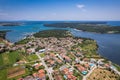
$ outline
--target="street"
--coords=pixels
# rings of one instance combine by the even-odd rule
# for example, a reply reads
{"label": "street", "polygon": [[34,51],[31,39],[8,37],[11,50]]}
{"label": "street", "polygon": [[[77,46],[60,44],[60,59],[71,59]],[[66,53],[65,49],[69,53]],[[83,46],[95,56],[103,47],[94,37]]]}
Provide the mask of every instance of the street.
{"label": "street", "polygon": [[45,68],[46,72],[47,70],[47,75],[49,76],[49,80],[54,80],[51,73],[50,72],[46,64],[39,54],[37,52],[36,54],[42,63]]}

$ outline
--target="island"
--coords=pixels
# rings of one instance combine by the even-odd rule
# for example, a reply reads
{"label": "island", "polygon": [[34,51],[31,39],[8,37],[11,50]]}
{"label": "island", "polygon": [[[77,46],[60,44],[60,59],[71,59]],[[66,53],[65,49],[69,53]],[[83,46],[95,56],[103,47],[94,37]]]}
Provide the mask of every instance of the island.
{"label": "island", "polygon": [[[50,30],[40,31],[32,35],[27,36],[26,38],[20,41],[15,43],[16,44],[7,45],[8,50],[0,54],[0,80],[38,80],[36,79],[43,80],[101,80],[99,79],[106,80],[120,80],[120,66],[116,64],[115,65],[110,61],[104,58],[97,53],[98,46],[97,45],[96,41],[92,39],[75,37],[69,32],[71,31],[60,29],[52,29],[54,30]],[[100,77],[95,77],[98,76]]]}
{"label": "island", "polygon": [[19,26],[24,24],[21,22],[0,22],[0,26]]}
{"label": "island", "polygon": [[72,28],[80,30],[89,32],[102,33],[120,33],[120,26],[114,26],[108,25],[104,22],[105,23],[90,22],[86,23],[74,22],[61,22],[63,23],[58,23],[44,24],[44,26],[49,27],[63,28]]}

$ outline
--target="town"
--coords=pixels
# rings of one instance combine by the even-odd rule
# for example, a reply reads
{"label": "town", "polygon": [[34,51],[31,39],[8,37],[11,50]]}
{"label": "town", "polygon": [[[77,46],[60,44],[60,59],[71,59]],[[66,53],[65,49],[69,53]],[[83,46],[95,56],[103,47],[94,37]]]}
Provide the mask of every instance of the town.
{"label": "town", "polygon": [[[4,74],[1,73],[5,73],[4,76],[5,80],[101,80],[119,80],[120,78],[120,74],[118,64],[117,67],[110,61],[102,57],[96,53],[97,47],[98,47],[96,41],[95,41],[91,39],[76,38],[71,36],[69,32],[63,32],[64,35],[65,33],[65,37],[53,37],[55,36],[48,37],[37,37],[32,35],[20,41],[15,44],[10,44],[10,43],[6,41],[2,43],[0,43],[0,49],[2,50],[0,56],[1,61],[3,61],[0,64],[0,76]],[[0,77],[0,80],[4,78],[2,77]],[[54,33],[55,33],[55,31],[51,31]],[[12,59],[11,61],[11,57],[12,55]],[[60,33],[59,36],[61,33],[60,31]]]}

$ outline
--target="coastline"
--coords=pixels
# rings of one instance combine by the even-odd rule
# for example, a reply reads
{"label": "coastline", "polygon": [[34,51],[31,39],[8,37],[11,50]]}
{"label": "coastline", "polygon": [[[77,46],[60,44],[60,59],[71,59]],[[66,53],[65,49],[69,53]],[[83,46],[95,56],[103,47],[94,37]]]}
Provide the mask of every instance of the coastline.
{"label": "coastline", "polygon": [[44,26],[49,27],[62,28],[69,28],[67,27],[71,28],[83,31],[88,32],[90,32],[102,34],[120,34],[120,26],[114,26],[105,24],[93,23],[95,24],[91,23],[79,23],[81,22],[73,23],[74,22],[67,23],[61,22],[63,23],[58,23],[44,24]]}
{"label": "coastline", "polygon": [[[29,34],[28,35],[17,42],[16,42],[12,44],[16,45],[16,43],[21,42],[19,41],[26,40],[28,38],[29,38],[35,34],[40,32],[35,32],[37,33]],[[96,41],[97,47],[97,50],[96,48],[97,55],[98,55],[103,58],[107,60],[107,61],[111,61],[109,59],[103,56],[99,53],[98,52],[98,51],[99,46]],[[86,39],[95,41],[97,40],[95,40],[91,38],[79,37],[75,37],[72,35],[74,38],[81,38],[86,40]],[[75,29],[73,30],[81,31],[83,30],[81,30]],[[69,32],[71,33],[70,30]],[[114,64],[116,64],[115,62]],[[57,29],[56,28],[56,30],[57,30]],[[85,31],[83,31],[83,32],[84,32]],[[87,32],[87,31],[86,30],[86,32]],[[93,31],[93,33],[94,33],[94,32]],[[98,33],[97,32],[97,34],[98,34]],[[7,41],[8,41],[8,40],[7,39]],[[113,62],[112,61],[112,63],[113,63]],[[118,65],[118,64],[117,63],[117,65]],[[120,65],[119,64],[119,66],[120,66]]]}
{"label": "coastline", "polygon": [[[80,37],[76,37],[72,35],[71,37],[75,38],[79,38],[85,40],[90,40],[95,41],[97,48],[96,51],[96,55],[100,56],[98,57],[101,58],[105,59],[105,61],[107,61],[111,63],[113,65],[118,68],[119,71],[120,71],[120,65],[115,63],[111,61],[107,58],[101,55],[98,51],[99,46],[97,42],[96,42],[97,41],[91,38]],[[35,38],[34,34],[40,33],[38,32],[35,33],[30,36],[34,36]],[[73,34],[70,32],[69,30],[70,34]],[[81,31],[80,29],[79,31]],[[49,30],[48,29],[48,31],[49,31]],[[67,29],[67,31],[68,31],[68,30]],[[26,38],[27,38],[27,37],[26,36]],[[119,67],[118,67],[118,66],[119,66]]]}
{"label": "coastline", "polygon": [[[120,70],[120,66],[116,64],[115,64],[109,60],[108,60],[104,57],[103,57],[97,53],[97,51],[99,47],[97,43],[94,39],[78,37],[73,36],[70,31],[66,30],[46,30],[48,31],[37,32],[28,36],[24,39],[23,39],[16,44],[15,44],[10,47],[11,51],[5,52],[6,53],[7,53],[6,55],[11,55],[11,59],[14,57],[12,56],[16,56],[15,60],[15,62],[13,62],[14,65],[11,64],[12,68],[15,64],[19,64],[16,67],[20,66],[20,65],[24,66],[24,70],[27,69],[28,69],[28,64],[26,64],[32,61],[35,61],[33,64],[39,63],[38,62],[38,61],[36,62],[36,59],[40,58],[40,62],[43,61],[45,65],[44,64],[42,69],[44,69],[48,71],[46,72],[49,72],[48,69],[46,69],[44,68],[46,65],[49,69],[50,65],[54,68],[51,70],[55,71],[61,69],[61,67],[66,65],[69,70],[70,66],[71,68],[75,69],[76,72],[75,73],[78,72],[77,74],[80,74],[81,79],[85,80],[84,79],[85,77],[89,77],[89,73],[90,74],[95,72],[92,70],[92,66],[94,67],[93,69],[95,69],[101,68],[101,70],[102,72],[105,68],[106,72],[108,69],[109,68],[105,66],[108,65],[110,66],[108,67],[112,69],[110,70],[116,70],[113,72],[118,72],[115,74],[114,75],[118,76],[119,74],[118,70]],[[53,63],[56,65],[51,64],[48,62],[49,60],[55,62],[54,57],[58,58],[61,62]],[[78,66],[82,66],[86,69],[86,73],[84,73],[81,71],[80,71]],[[23,64],[19,63],[21,64],[17,63],[23,60],[23,58],[26,58],[26,59]],[[85,64],[90,65],[90,68],[85,66]],[[1,65],[2,68],[0,69],[4,69],[4,66],[7,66],[5,65]],[[32,59],[27,59],[29,56],[34,56],[30,58]],[[49,57],[52,56],[52,59],[47,58],[45,57]],[[29,67],[33,67],[31,63],[30,65],[29,63]],[[25,77],[29,75],[29,76],[33,76],[30,74],[26,75],[25,76]],[[73,75],[77,78],[80,78],[76,75]],[[26,71],[32,73],[31,70]],[[4,53],[0,55],[2,55],[3,57]],[[62,35],[62,36],[58,36],[58,35]],[[31,51],[33,52],[29,52],[29,50]],[[92,62],[92,60],[94,61],[96,62]],[[17,55],[18,55],[20,56],[17,57]],[[10,65],[9,67],[6,68],[10,68]],[[55,34],[56,32],[57,34],[57,35]],[[39,52],[42,51],[44,52]],[[20,57],[22,58],[17,58]],[[23,73],[26,74],[28,73]],[[62,61],[62,65],[61,63]],[[74,73],[74,71],[72,72]],[[21,75],[20,77],[22,77]],[[16,76],[15,78],[17,78]],[[62,31],[62,34],[61,33]],[[50,33],[52,34],[49,34]],[[114,68],[111,68],[112,67]]]}
{"label": "coastline", "polygon": [[0,30],[0,38],[6,39],[6,35],[8,31],[9,32],[12,30]]}

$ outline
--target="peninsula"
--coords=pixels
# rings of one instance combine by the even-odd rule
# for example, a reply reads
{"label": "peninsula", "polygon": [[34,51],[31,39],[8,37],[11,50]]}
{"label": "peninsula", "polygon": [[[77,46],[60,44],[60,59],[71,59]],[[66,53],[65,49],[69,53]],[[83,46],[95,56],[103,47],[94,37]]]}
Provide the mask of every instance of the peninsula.
{"label": "peninsula", "polygon": [[[4,42],[4,44],[8,44],[4,47],[8,49],[6,51],[1,53],[0,56],[0,80],[32,80],[36,79],[45,80],[96,80],[103,79],[108,80],[110,79],[115,80],[119,80],[120,78],[120,68],[118,65],[114,65],[113,63],[108,60],[107,60],[99,55],[98,56],[97,49],[98,47],[96,41],[91,39],[83,38],[77,38],[72,35],[69,31],[65,30],[57,29],[53,29],[55,30],[49,30],[41,31],[32,35],[28,36],[27,38],[20,41],[12,45],[7,45],[9,44]],[[99,77],[95,77],[98,76],[99,74]]]}
{"label": "peninsula", "polygon": [[104,22],[105,23],[102,23],[98,22],[100,23],[94,22],[81,23],[79,22],[64,22],[60,23],[56,23],[48,24],[44,24],[44,26],[49,27],[63,28],[73,28],[84,31],[90,32],[103,33],[120,33],[120,27],[118,26],[112,26],[108,25]]}

